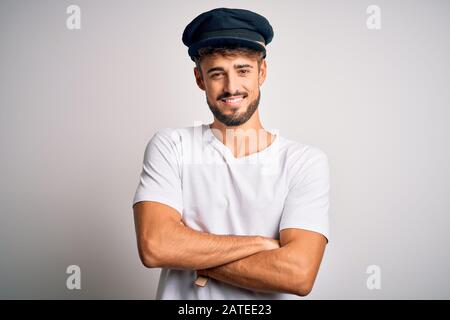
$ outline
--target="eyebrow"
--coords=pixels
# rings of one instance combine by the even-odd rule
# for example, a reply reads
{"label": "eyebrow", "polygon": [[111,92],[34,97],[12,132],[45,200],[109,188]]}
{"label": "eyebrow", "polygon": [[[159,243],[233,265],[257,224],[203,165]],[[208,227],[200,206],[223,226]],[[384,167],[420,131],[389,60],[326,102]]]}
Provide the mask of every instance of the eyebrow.
{"label": "eyebrow", "polygon": [[[253,68],[253,66],[249,64],[235,64],[234,67],[234,69],[238,69],[247,68],[245,67]],[[207,70],[207,74],[214,71],[223,71],[225,70],[221,67],[214,67]]]}

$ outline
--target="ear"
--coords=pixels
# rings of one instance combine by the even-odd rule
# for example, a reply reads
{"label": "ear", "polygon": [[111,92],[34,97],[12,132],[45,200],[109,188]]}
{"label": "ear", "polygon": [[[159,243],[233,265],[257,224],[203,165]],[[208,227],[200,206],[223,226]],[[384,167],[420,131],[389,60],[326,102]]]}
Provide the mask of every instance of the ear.
{"label": "ear", "polygon": [[266,78],[267,70],[266,60],[264,59],[262,59],[259,72],[259,86],[261,86],[264,82]]}
{"label": "ear", "polygon": [[205,91],[205,87],[202,75],[200,70],[196,67],[194,67],[194,73],[196,81],[196,82],[198,86],[201,90]]}

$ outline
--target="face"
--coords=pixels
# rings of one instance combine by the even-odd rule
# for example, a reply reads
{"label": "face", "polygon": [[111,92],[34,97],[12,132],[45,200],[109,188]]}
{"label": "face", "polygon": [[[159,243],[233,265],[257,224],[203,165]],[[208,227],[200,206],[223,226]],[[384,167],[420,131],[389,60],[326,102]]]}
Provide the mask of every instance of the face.
{"label": "face", "polygon": [[201,62],[201,72],[195,68],[194,70],[198,86],[206,92],[206,99],[209,106],[216,119],[227,126],[238,126],[248,121],[258,108],[260,96],[260,87],[265,80],[266,72],[266,63],[263,59],[259,71],[257,60],[242,55],[228,56],[216,55],[205,56]]}

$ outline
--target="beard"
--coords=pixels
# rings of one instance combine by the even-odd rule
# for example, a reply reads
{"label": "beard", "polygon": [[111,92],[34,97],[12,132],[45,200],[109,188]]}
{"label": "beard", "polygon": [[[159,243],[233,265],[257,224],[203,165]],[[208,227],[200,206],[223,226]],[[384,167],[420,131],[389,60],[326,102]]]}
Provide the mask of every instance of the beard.
{"label": "beard", "polygon": [[249,103],[245,112],[239,112],[241,113],[236,112],[229,114],[224,114],[217,105],[208,100],[208,97],[206,97],[207,103],[211,111],[217,120],[227,126],[238,126],[247,122],[258,108],[260,99],[260,91],[258,91],[258,96],[254,100]]}

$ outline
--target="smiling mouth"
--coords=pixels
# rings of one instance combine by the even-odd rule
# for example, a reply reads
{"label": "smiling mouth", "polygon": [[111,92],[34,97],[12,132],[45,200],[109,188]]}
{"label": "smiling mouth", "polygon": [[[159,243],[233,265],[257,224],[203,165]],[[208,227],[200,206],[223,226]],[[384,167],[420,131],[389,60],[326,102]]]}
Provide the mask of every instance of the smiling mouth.
{"label": "smiling mouth", "polygon": [[225,105],[230,106],[239,106],[241,103],[245,98],[244,96],[237,96],[233,97],[230,97],[221,99],[221,100]]}

